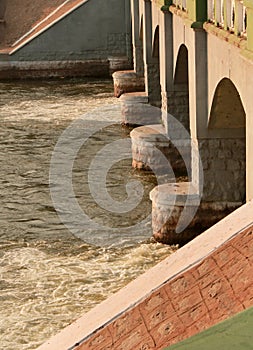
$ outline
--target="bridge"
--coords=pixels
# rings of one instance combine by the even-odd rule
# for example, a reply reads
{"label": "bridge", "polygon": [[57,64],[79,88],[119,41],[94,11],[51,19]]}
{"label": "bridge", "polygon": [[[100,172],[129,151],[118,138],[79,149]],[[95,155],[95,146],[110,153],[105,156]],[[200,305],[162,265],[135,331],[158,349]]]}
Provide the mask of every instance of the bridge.
{"label": "bridge", "polygon": [[[164,184],[152,191],[154,237],[163,242],[174,243],[174,236],[170,234],[181,213],[182,203],[187,192],[189,201],[188,205],[193,208],[196,204],[196,196],[199,196],[200,204],[194,219],[189,227],[195,229],[202,224],[202,228],[209,226],[253,197],[253,159],[251,155],[253,148],[253,106],[252,102],[253,70],[253,2],[236,0],[187,0],[164,0],[131,0],[131,6],[134,71],[119,71],[113,74],[116,96],[121,98],[123,123],[146,125],[135,129],[131,134],[133,146],[133,166],[147,168],[152,166],[150,148],[147,143],[153,142],[154,148],[160,145],[159,141],[151,141],[160,133],[166,135],[173,134],[175,120],[180,122],[189,133],[188,145],[180,135],[173,139],[186,155],[188,149],[190,166],[189,183]],[[145,112],[141,117],[137,107],[140,103],[152,105],[161,108],[161,116],[145,117]],[[169,198],[176,193],[178,210],[172,215],[172,220],[168,221],[171,216],[172,206]],[[186,241],[193,236],[189,235],[177,235],[176,240]],[[152,132],[146,124],[154,124]],[[162,124],[162,128],[158,130],[156,124]],[[199,149],[194,154],[192,149]],[[168,201],[164,200],[166,192]],[[172,114],[174,122],[170,119]]]}

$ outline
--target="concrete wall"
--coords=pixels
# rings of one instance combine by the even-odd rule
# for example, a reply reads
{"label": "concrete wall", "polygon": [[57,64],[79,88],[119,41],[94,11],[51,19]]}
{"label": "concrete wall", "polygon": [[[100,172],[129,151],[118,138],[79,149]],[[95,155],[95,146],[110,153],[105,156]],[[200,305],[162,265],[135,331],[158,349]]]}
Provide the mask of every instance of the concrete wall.
{"label": "concrete wall", "polygon": [[79,350],[128,350],[161,349],[199,332],[253,305],[252,289],[253,285],[252,265],[253,259],[253,225],[252,218],[253,202],[249,203],[242,207],[160,263],[107,300],[95,308],[40,347],[38,350],[72,349]]}
{"label": "concrete wall", "polygon": [[239,205],[246,201],[246,145],[245,138],[238,138],[228,139],[215,138],[211,139],[203,139],[199,140],[199,150],[202,162],[204,173],[204,187],[202,200],[209,202],[224,202],[229,203],[233,202]]}
{"label": "concrete wall", "polygon": [[[130,5],[128,0],[87,0],[86,2],[24,45],[13,52],[9,55],[0,55],[0,77],[4,78],[8,70],[16,71],[25,70],[25,65],[23,62],[27,63],[27,70],[32,67],[33,70],[43,70],[43,65],[39,62],[47,62],[48,68],[52,64],[52,71],[57,69],[57,65],[52,62],[63,62],[58,69],[62,69],[62,75],[64,72],[64,68],[71,70],[71,64],[76,66],[78,72],[78,66],[83,62],[87,62],[87,68],[86,73],[89,75],[109,75],[109,68],[112,71],[118,68],[130,67],[132,58],[131,49]],[[82,67],[79,70],[81,74],[83,67]],[[98,67],[101,63],[101,69]]]}
{"label": "concrete wall", "polygon": [[110,56],[128,56],[130,52],[130,15],[129,2],[126,0],[109,0],[105,1],[101,0],[89,0],[80,7],[75,10],[36,38],[30,43],[19,50],[11,56],[11,60],[23,60],[27,61],[42,60],[73,60],[96,59],[104,59]]}

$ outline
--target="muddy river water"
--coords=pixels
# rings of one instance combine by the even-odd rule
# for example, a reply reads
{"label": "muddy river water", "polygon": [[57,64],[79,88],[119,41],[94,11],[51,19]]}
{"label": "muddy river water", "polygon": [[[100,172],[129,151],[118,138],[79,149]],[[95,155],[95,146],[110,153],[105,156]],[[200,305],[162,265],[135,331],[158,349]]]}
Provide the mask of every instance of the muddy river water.
{"label": "muddy river water", "polygon": [[[174,248],[150,242],[151,230],[150,215],[151,205],[147,195],[155,185],[155,180],[152,176],[133,171],[131,167],[131,159],[118,160],[111,168],[106,179],[111,197],[119,201],[126,200],[126,180],[133,179],[142,182],[144,191],[143,198],[137,207],[129,213],[112,213],[105,208],[101,209],[89,192],[86,172],[95,154],[104,144],[112,142],[119,138],[128,138],[129,130],[120,126],[120,116],[116,113],[108,114],[108,106],[117,109],[118,100],[113,97],[112,81],[61,80],[63,81],[0,83],[0,201],[1,205],[0,218],[0,348],[5,350],[22,349],[35,349],[48,338],[129,282],[172,252]],[[111,123],[100,131],[93,132],[89,140],[78,150],[73,167],[73,191],[81,208],[91,220],[97,223],[96,227],[85,225],[80,228],[78,234],[62,223],[62,218],[57,213],[50,194],[50,162],[55,145],[66,128],[82,115],[88,125],[103,119]],[[141,220],[146,221],[139,228],[134,226]],[[95,108],[99,109],[99,113],[91,113]]]}

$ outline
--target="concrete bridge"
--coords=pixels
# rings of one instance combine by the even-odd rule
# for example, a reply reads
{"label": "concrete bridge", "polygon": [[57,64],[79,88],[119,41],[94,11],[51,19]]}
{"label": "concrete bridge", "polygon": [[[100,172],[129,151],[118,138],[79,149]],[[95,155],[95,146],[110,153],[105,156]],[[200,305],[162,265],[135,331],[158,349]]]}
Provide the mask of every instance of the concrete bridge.
{"label": "concrete bridge", "polygon": [[[152,166],[151,147],[147,147],[147,143],[153,143],[154,148],[160,145],[156,134],[172,135],[176,144],[188,155],[190,166],[187,183],[163,184],[150,193],[153,204],[153,226],[156,239],[170,243],[174,242],[172,232],[181,213],[186,193],[188,200],[188,207],[192,207],[187,216],[196,209],[196,195],[201,203],[187,231],[210,225],[247,201],[253,198],[253,159],[251,154],[253,150],[253,107],[252,100],[253,78],[253,1],[223,0],[184,0],[131,0],[132,31],[134,71],[122,71],[114,73],[115,95],[121,98],[123,122],[141,125],[163,123],[159,130],[154,126],[152,131],[146,126],[135,129],[131,134],[133,146],[133,166],[148,168]],[[160,116],[155,113],[153,119],[140,112],[138,106],[148,103],[161,108],[162,112]],[[175,120],[180,122],[189,133],[188,144],[182,135],[175,136]],[[188,240],[194,234],[190,232],[175,238],[183,241]],[[176,206],[170,205],[170,197],[176,193]],[[171,114],[175,119],[171,120]]]}

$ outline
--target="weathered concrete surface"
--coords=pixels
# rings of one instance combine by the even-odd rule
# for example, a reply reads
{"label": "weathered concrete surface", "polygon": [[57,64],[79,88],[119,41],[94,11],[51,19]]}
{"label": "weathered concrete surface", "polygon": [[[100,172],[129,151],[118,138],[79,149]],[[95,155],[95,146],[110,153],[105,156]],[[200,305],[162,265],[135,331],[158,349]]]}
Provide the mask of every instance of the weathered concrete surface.
{"label": "weathered concrete surface", "polygon": [[[9,77],[15,77],[15,72],[18,71],[17,78],[27,77],[26,71],[31,63],[36,66],[32,75],[36,78],[36,71],[40,69],[41,61],[48,65],[48,71],[51,69],[53,76],[66,76],[71,76],[71,66],[74,67],[73,71],[73,75],[87,76],[101,76],[102,70],[104,76],[109,76],[114,70],[131,68],[132,63],[131,59],[130,24],[130,12],[128,0],[110,0],[106,1],[100,0],[69,0],[60,10],[40,23],[29,35],[25,37],[10,50],[4,51],[0,55],[0,69],[2,64],[5,71],[7,66],[11,76]],[[60,67],[58,72],[57,62],[63,62],[64,70]],[[6,74],[3,73],[1,78],[4,79]],[[80,66],[79,62],[86,63]],[[38,77],[42,76],[38,72]],[[22,70],[22,74],[18,73]],[[43,63],[42,70],[44,70]]]}
{"label": "weathered concrete surface", "polygon": [[[165,128],[160,124],[155,125],[149,125],[136,128],[130,132],[132,144],[132,164],[134,168],[148,170],[152,169],[155,174],[168,174],[171,172],[178,175],[185,176],[189,175],[187,170],[191,169],[191,140],[175,140],[171,141],[165,131]],[[154,113],[157,109],[150,109]]]}
{"label": "weathered concrete surface", "polygon": [[[240,206],[242,202],[208,202],[202,201],[198,204],[200,200],[196,188],[189,182],[181,182],[179,183],[168,183],[157,186],[150,192],[150,198],[152,201],[152,220],[153,236],[156,241],[167,244],[178,244],[183,245],[222,219]],[[186,228],[181,232],[177,232],[177,228],[179,224],[182,214],[185,209],[188,211],[184,220],[187,220],[188,224]],[[187,208],[185,208],[187,199],[188,199]]]}
{"label": "weathered concrete surface", "polygon": [[229,319],[218,324],[203,332],[184,341],[163,350],[198,350],[202,349],[209,350],[217,349],[242,350],[248,350],[252,348],[252,343],[253,335],[252,337],[253,321],[253,309],[252,307],[244,311]]}
{"label": "weathered concrete surface", "polygon": [[161,123],[161,110],[157,108],[152,107],[148,102],[149,102],[148,96],[147,96],[146,92],[135,92],[131,93],[127,93],[123,94],[120,98],[121,108],[122,120],[123,124],[132,125],[132,126],[149,125],[159,123]]}
{"label": "weathered concrete surface", "polygon": [[237,210],[182,248],[105,301],[41,346],[39,350],[71,349],[80,350],[113,350],[160,349],[178,342],[216,324],[253,305],[253,297],[252,293],[253,281],[252,267],[253,259],[253,222],[252,218],[253,202],[250,202]]}
{"label": "weathered concrete surface", "polygon": [[122,94],[132,92],[141,92],[145,90],[144,77],[138,75],[135,71],[131,70],[128,70],[124,71],[117,71],[111,76],[113,76],[114,86],[114,93],[115,97],[120,97]]}
{"label": "weathered concrete surface", "polygon": [[246,142],[245,137],[241,138],[223,138],[203,139],[199,140],[199,151],[202,161],[204,176],[204,181],[203,200],[209,202],[222,201],[243,203],[246,199]]}
{"label": "weathered concrete surface", "polygon": [[83,76],[88,77],[108,77],[110,72],[109,67],[109,60],[94,60],[56,61],[47,61],[14,61],[0,62],[0,80],[15,79],[23,79],[54,78],[79,77]]}

